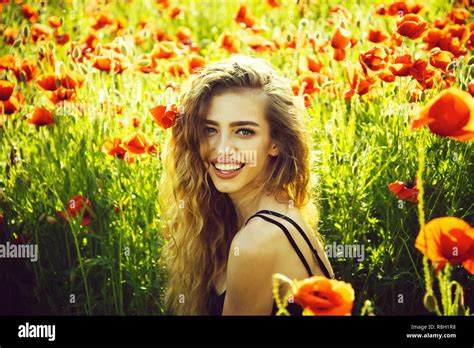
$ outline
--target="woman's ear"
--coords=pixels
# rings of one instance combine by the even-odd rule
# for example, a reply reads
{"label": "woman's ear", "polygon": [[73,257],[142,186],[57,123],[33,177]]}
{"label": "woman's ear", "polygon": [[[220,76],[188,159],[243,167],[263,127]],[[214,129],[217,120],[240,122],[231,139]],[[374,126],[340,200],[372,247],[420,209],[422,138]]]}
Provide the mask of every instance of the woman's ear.
{"label": "woman's ear", "polygon": [[279,152],[278,146],[275,144],[273,142],[269,152],[270,155],[275,157],[278,156]]}

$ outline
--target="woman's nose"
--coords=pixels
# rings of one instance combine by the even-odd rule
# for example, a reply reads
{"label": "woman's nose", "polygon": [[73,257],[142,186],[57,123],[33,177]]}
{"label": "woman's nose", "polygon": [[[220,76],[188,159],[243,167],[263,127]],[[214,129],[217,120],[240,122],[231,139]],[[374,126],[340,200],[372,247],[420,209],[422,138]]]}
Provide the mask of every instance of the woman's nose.
{"label": "woman's nose", "polygon": [[233,149],[234,144],[231,138],[227,133],[223,132],[222,131],[220,135],[218,138],[218,142],[216,145],[216,150],[220,153],[225,153],[229,151],[229,149]]}

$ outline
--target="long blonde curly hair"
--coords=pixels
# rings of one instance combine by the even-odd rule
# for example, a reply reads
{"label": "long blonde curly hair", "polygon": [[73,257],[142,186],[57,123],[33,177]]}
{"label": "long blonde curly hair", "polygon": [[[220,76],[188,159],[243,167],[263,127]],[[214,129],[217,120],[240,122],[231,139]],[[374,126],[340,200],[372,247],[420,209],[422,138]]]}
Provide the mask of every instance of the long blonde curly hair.
{"label": "long blonde curly hair", "polygon": [[235,207],[227,194],[217,191],[207,171],[209,158],[205,134],[204,122],[211,97],[229,90],[239,88],[259,88],[267,95],[266,118],[270,126],[270,137],[279,149],[279,154],[270,161],[265,181],[259,191],[291,198],[293,206],[301,209],[318,237],[317,226],[319,211],[311,200],[310,169],[310,150],[311,138],[307,133],[304,120],[306,114],[300,98],[294,96],[289,82],[286,78],[279,76],[274,68],[262,59],[237,55],[209,65],[188,80],[179,99],[180,109],[164,152],[164,170],[160,184],[159,202],[162,220],[162,232],[167,241],[161,254],[168,276],[168,282],[165,294],[165,305],[169,315],[208,315],[209,293],[218,275],[225,270],[231,242],[238,230],[238,219]]}

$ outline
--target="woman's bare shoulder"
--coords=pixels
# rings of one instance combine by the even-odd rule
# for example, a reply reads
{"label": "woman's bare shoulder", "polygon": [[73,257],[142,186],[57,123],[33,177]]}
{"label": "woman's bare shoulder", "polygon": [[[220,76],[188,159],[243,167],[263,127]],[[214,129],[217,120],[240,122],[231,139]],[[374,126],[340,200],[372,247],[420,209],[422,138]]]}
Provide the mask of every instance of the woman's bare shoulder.
{"label": "woman's bare shoulder", "polygon": [[256,217],[253,219],[237,233],[233,239],[231,246],[231,253],[232,251],[232,247],[251,249],[250,248],[265,250],[266,253],[276,253],[283,244],[288,242],[287,241],[286,237],[281,229],[274,224],[262,219]]}

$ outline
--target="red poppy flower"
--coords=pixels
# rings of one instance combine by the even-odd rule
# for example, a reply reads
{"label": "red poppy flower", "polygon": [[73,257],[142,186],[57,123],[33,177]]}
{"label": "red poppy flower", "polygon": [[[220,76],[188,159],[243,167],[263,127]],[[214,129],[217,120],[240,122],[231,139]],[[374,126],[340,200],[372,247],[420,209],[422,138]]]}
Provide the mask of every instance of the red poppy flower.
{"label": "red poppy flower", "polygon": [[49,16],[47,20],[48,24],[54,28],[59,28],[61,25],[61,21],[60,17],[54,16]]}
{"label": "red poppy flower", "polygon": [[429,50],[433,49],[434,47],[438,47],[443,50],[448,51],[455,55],[457,58],[461,55],[465,55],[467,51],[463,47],[463,42],[468,40],[468,32],[466,26],[461,26],[451,25],[453,26],[448,26],[443,29],[432,28],[427,31],[423,41],[427,43],[426,49]]}
{"label": "red poppy flower", "polygon": [[170,0],[156,0],[157,5],[161,6],[159,7],[168,8],[170,6],[169,1]]}
{"label": "red poppy flower", "polygon": [[471,95],[472,96],[474,97],[474,81],[470,81],[472,82],[468,83],[468,91]]}
{"label": "red poppy flower", "polygon": [[341,61],[345,60],[346,56],[346,50],[344,49],[336,49],[338,48],[334,49],[333,58],[333,59],[337,61]]}
{"label": "red poppy flower", "polygon": [[67,221],[70,218],[78,218],[83,211],[83,214],[81,222],[81,226],[85,226],[90,224],[93,212],[92,206],[89,200],[81,195],[76,195],[70,199],[65,209],[67,214],[62,213],[64,212],[57,211],[56,213]]}
{"label": "red poppy flower", "polygon": [[449,18],[453,23],[458,24],[464,24],[469,17],[470,16],[469,12],[465,9],[461,8],[455,8],[457,9],[452,9],[448,14],[447,18]]}
{"label": "red poppy flower", "polygon": [[54,33],[54,38],[57,44],[60,45],[65,45],[68,41],[69,43],[69,34],[65,33],[63,34],[59,34],[56,30]]}
{"label": "red poppy flower", "polygon": [[153,49],[151,53],[153,59],[167,59],[171,58],[176,57],[176,46],[174,42],[166,41],[157,44]]}
{"label": "red poppy flower", "polygon": [[319,73],[321,70],[323,66],[323,65],[319,58],[315,55],[308,55],[304,58],[306,58],[308,66],[308,68],[311,72],[315,72]]}
{"label": "red poppy flower", "polygon": [[255,25],[256,21],[252,16],[250,12],[245,4],[241,4],[235,17],[234,18],[235,21],[245,27],[252,27]]}
{"label": "red poppy flower", "polygon": [[448,24],[449,20],[447,17],[439,18],[440,17],[436,18],[435,19],[433,22],[433,26],[439,29],[442,29]]}
{"label": "red poppy flower", "polygon": [[124,71],[124,70],[128,68],[128,63],[126,58],[123,54],[119,53],[112,49],[101,49],[101,55],[93,57],[93,62],[92,66],[98,69],[98,70],[110,72],[113,66],[113,73],[120,73]]}
{"label": "red poppy flower", "polygon": [[0,80],[0,100],[2,101],[8,101],[13,93],[14,88],[14,84],[8,81],[4,80]]}
{"label": "red poppy flower", "polygon": [[251,34],[246,36],[241,39],[245,43],[254,50],[258,52],[270,51],[274,51],[276,48],[274,42],[268,40],[264,37],[260,35],[251,33],[253,34]]}
{"label": "red poppy flower", "polygon": [[109,14],[105,12],[99,12],[94,15],[94,22],[91,26],[94,30],[98,30],[107,26],[111,26],[114,22],[113,17]]}
{"label": "red poppy flower", "polygon": [[461,219],[454,217],[440,217],[429,221],[420,231],[415,242],[415,247],[436,264],[436,272],[445,266],[448,261],[452,265],[462,263],[464,267],[470,274],[474,274],[474,229],[468,223]]}
{"label": "red poppy flower", "polygon": [[78,73],[74,72],[65,72],[59,76],[52,74],[39,76],[36,80],[36,82],[41,89],[52,92],[56,91],[62,88],[65,89],[74,89],[79,88],[83,85],[84,81],[84,77]]}
{"label": "red poppy flower", "polygon": [[376,28],[370,28],[369,30],[367,39],[372,42],[375,43],[380,43],[386,41],[389,37],[382,29]]}
{"label": "red poppy flower", "polygon": [[297,81],[292,82],[292,89],[295,95],[300,95],[300,91],[302,95],[308,94],[306,95],[312,95],[321,91],[321,87],[320,86],[322,82],[323,76],[322,74],[314,73],[308,73],[306,74],[299,75]]}
{"label": "red poppy flower", "polygon": [[78,73],[73,71],[68,71],[70,72],[64,72],[64,73],[60,75],[59,80],[62,87],[69,89],[74,89],[82,87],[83,84],[85,79],[82,75]]}
{"label": "red poppy flower", "polygon": [[36,83],[44,90],[50,91],[54,91],[58,88],[59,80],[57,83],[57,78],[55,75],[51,74],[49,75],[43,75],[39,76],[36,80]]}
{"label": "red poppy flower", "polygon": [[415,14],[420,12],[424,8],[424,4],[419,0],[396,0],[389,4],[386,5],[382,4],[376,7],[376,14],[395,16],[401,13],[406,14],[413,13]]}
{"label": "red poppy flower", "polygon": [[396,181],[392,183],[388,184],[388,187],[391,192],[395,194],[398,198],[402,200],[406,200],[413,203],[418,203],[418,193],[419,191],[417,187],[417,178],[415,178],[414,182],[410,181],[406,183],[400,181]]}
{"label": "red poppy flower", "polygon": [[54,119],[52,113],[47,109],[43,107],[36,107],[28,119],[28,123],[38,126],[48,125],[49,124],[54,123]]}
{"label": "red poppy flower", "polygon": [[355,294],[351,284],[336,280],[320,276],[314,276],[297,282],[293,287],[293,294],[294,302],[304,308],[303,315],[320,316],[344,316],[351,315]]}
{"label": "red poppy flower", "polygon": [[121,147],[131,153],[136,154],[141,154],[148,153],[153,154],[157,153],[158,144],[154,143],[150,143],[144,134],[138,132],[133,134],[132,134],[124,139],[121,145]]}
{"label": "red poppy flower", "polygon": [[341,19],[347,22],[351,22],[352,20],[352,15],[350,11],[348,9],[341,5],[331,5],[329,9],[329,14],[331,18],[331,22],[336,22],[336,21]]}
{"label": "red poppy flower", "polygon": [[406,14],[397,21],[397,32],[401,35],[409,38],[413,40],[418,38],[423,35],[426,30],[428,26],[427,22],[421,17],[415,14]]}
{"label": "red poppy flower", "polygon": [[122,140],[119,138],[114,138],[112,139],[107,141],[103,144],[102,149],[103,152],[115,157],[116,157],[129,163],[134,163],[135,161],[135,156],[132,155],[128,152],[122,147]]}
{"label": "red poppy flower", "polygon": [[389,57],[387,53],[383,48],[379,47],[374,47],[366,52],[362,52],[359,56],[359,60],[364,70],[367,71],[367,68],[373,71],[377,71],[385,68],[388,61]]}
{"label": "red poppy flower", "polygon": [[206,61],[204,57],[195,54],[191,54],[189,58],[189,72],[193,74],[197,72],[206,66]]}
{"label": "red poppy flower", "polygon": [[176,35],[177,39],[182,43],[188,45],[192,43],[192,31],[188,27],[184,27],[182,26],[180,27],[179,27],[177,32]]}
{"label": "red poppy flower", "polygon": [[94,33],[90,33],[78,42],[74,40],[71,44],[71,48],[69,52],[73,61],[76,62],[82,62],[86,59],[90,59],[93,55],[99,41],[98,37]]}
{"label": "red poppy flower", "polygon": [[431,132],[440,136],[446,137],[460,141],[466,141],[474,139],[474,100],[470,94],[455,87],[450,87],[440,93],[425,105],[421,110],[419,116],[411,121],[411,128],[418,128],[427,124]]}
{"label": "red poppy flower", "polygon": [[17,40],[18,36],[18,29],[10,27],[6,27],[8,28],[5,28],[2,35],[3,35],[4,40],[7,45],[11,45]]}
{"label": "red poppy flower", "polygon": [[440,75],[433,69],[428,68],[428,62],[422,59],[417,59],[412,65],[409,70],[412,77],[421,85],[422,89],[428,89],[433,88],[436,77],[439,81]]}
{"label": "red poppy flower", "polygon": [[352,66],[348,66],[346,69],[346,77],[351,88],[350,92],[346,93],[346,98],[352,96],[353,92],[355,92],[360,95],[363,95],[369,92],[370,89],[376,80],[375,78],[371,78],[365,75],[363,72],[356,69]]}
{"label": "red poppy flower", "polygon": [[431,65],[442,70],[443,72],[447,72],[446,71],[447,66],[451,63],[454,57],[454,56],[451,52],[447,51],[439,50],[440,51],[433,52],[430,56],[429,60]]}
{"label": "red poppy flower", "polygon": [[390,65],[389,70],[396,76],[406,76],[410,75],[410,68],[412,67],[413,63],[412,58],[410,54],[404,54],[404,55],[396,57],[393,64]]}
{"label": "red poppy flower", "polygon": [[36,42],[39,40],[45,40],[51,37],[53,32],[52,29],[45,25],[37,23],[36,23],[32,25],[31,30],[31,35],[34,42]]}
{"label": "red poppy flower", "polygon": [[177,108],[176,104],[170,104],[166,105],[159,105],[154,107],[150,109],[151,114],[152,114],[155,121],[159,126],[165,129],[172,127],[175,121],[177,113]]}
{"label": "red poppy flower", "polygon": [[389,69],[385,69],[376,75],[385,82],[394,82],[396,77]]}
{"label": "red poppy flower", "polygon": [[180,61],[172,61],[174,62],[169,62],[167,65],[167,69],[169,73],[173,76],[177,76],[181,77],[189,75],[189,71],[188,67],[184,62]]}
{"label": "red poppy flower", "polygon": [[276,8],[280,6],[280,5],[277,0],[266,0],[267,4],[273,8]]}
{"label": "red poppy flower", "polygon": [[134,128],[138,128],[140,124],[140,119],[135,117],[132,119],[132,123]]}
{"label": "red poppy flower", "polygon": [[474,51],[474,22],[472,22],[470,28],[470,34],[468,38],[466,43],[466,47],[470,50]]}
{"label": "red poppy flower", "polygon": [[68,89],[61,86],[57,90],[53,91],[45,91],[45,94],[50,101],[54,104],[60,104],[63,102],[69,101],[73,101],[75,99],[76,95],[76,91],[73,89]]}
{"label": "red poppy flower", "polygon": [[322,69],[323,65],[319,58],[315,55],[301,55],[299,60],[298,69],[299,72],[315,72],[319,73]]}
{"label": "red poppy flower", "polygon": [[14,56],[12,55],[5,55],[0,57],[0,71],[3,70],[14,70],[15,66],[16,67],[18,59]]}
{"label": "red poppy flower", "polygon": [[173,7],[169,9],[169,14],[170,18],[174,19],[180,15],[180,14],[184,12],[184,7],[180,6],[173,6]]}
{"label": "red poppy flower", "polygon": [[114,138],[110,140],[109,140],[104,143],[102,147],[102,151],[110,155],[115,156],[121,159],[123,159],[124,153],[125,155],[126,150],[120,146],[122,142],[120,138]]}
{"label": "red poppy flower", "polygon": [[24,98],[18,93],[14,94],[12,94],[10,98],[8,100],[4,101],[0,100],[0,115],[2,112],[7,115],[12,114],[18,111],[19,110],[21,105],[20,98]]}
{"label": "red poppy flower", "polygon": [[28,82],[34,79],[38,76],[40,71],[36,61],[27,59],[25,58],[18,62],[13,68],[14,73],[18,81],[23,81],[23,78],[26,78],[26,82]]}
{"label": "red poppy flower", "polygon": [[344,49],[348,48],[351,44],[351,39],[352,33],[349,31],[341,27],[337,27],[332,37],[331,42],[332,47],[336,49]]}
{"label": "red poppy flower", "polygon": [[38,10],[37,10],[31,6],[26,4],[24,4],[21,9],[23,16],[28,19],[31,23],[35,23],[38,19],[39,15]]}
{"label": "red poppy flower", "polygon": [[231,53],[238,53],[239,51],[238,44],[236,39],[234,35],[229,32],[225,31],[221,35],[218,40],[218,43],[220,47],[225,49],[226,50]]}
{"label": "red poppy flower", "polygon": [[450,25],[444,29],[445,33],[452,38],[457,38],[462,43],[466,41],[468,37],[469,33],[468,27],[466,25],[454,24]]}
{"label": "red poppy flower", "polygon": [[152,143],[154,144],[149,145],[147,149],[147,152],[150,154],[157,154],[158,152],[158,144],[156,143]]}

